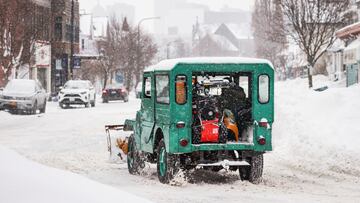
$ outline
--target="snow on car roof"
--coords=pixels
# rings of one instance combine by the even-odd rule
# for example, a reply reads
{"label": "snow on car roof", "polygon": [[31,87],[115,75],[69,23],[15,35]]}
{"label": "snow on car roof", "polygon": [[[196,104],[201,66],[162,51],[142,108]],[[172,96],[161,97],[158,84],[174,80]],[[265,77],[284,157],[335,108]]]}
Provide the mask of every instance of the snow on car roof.
{"label": "snow on car roof", "polygon": [[270,65],[271,69],[273,66],[271,62],[265,59],[250,58],[240,57],[196,57],[194,58],[187,58],[171,59],[162,61],[155,65],[149,67],[145,69],[145,72],[160,71],[168,71],[173,69],[176,65],[181,64],[266,64]]}

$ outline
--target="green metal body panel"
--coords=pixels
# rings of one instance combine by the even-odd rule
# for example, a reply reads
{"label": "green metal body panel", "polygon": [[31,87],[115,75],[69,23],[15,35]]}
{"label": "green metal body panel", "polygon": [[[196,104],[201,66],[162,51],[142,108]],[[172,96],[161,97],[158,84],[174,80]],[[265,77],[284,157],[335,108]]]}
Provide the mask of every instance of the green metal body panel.
{"label": "green metal body panel", "polygon": [[[162,132],[163,138],[168,152],[176,154],[183,153],[190,153],[196,151],[221,150],[250,150],[260,152],[272,151],[272,139],[271,126],[274,121],[274,71],[271,65],[266,63],[262,64],[184,64],[180,63],[166,71],[163,70],[159,71],[156,70],[144,73],[144,77],[148,76],[152,77],[151,98],[144,98],[143,93],[141,107],[137,114],[136,122],[132,122],[134,129],[137,148],[146,152],[153,153],[155,149],[154,145],[157,132]],[[254,121],[253,130],[253,138],[254,142],[251,144],[247,143],[209,144],[200,144],[194,145],[190,143],[184,148],[178,143],[182,139],[188,139],[191,143],[192,105],[192,76],[193,72],[200,72],[202,71],[206,72],[225,73],[246,72],[251,73],[252,105],[252,116]],[[160,104],[156,102],[155,93],[155,74],[168,74],[170,81],[170,104]],[[187,77],[187,103],[180,105],[175,102],[175,78],[179,75],[183,75]],[[268,75],[270,79],[270,95],[269,102],[265,104],[261,104],[258,99],[258,80],[259,76],[264,74]],[[257,124],[261,119],[266,119],[270,126],[270,128],[259,127]],[[260,145],[255,141],[262,135],[267,141],[265,145]],[[176,128],[177,122],[185,122],[185,128]]]}

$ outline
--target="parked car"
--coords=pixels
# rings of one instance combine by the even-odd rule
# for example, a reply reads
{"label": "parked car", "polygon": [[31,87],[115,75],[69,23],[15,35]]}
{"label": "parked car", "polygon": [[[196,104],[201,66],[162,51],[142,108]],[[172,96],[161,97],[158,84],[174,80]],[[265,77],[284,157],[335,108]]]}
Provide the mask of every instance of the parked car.
{"label": "parked car", "polygon": [[263,154],[272,150],[272,127],[274,120],[274,70],[272,65],[269,61],[260,59],[232,58],[205,58],[201,59],[178,59],[162,62],[144,71],[141,101],[141,107],[133,120],[126,120],[122,126],[124,131],[134,131],[128,140],[128,154],[127,159],[129,174],[137,174],[145,166],[144,161],[157,164],[157,174],[160,182],[169,183],[180,168],[186,170],[201,167],[215,171],[225,168],[234,171],[239,171],[241,180],[247,180],[255,184],[260,182],[263,169]]}
{"label": "parked car", "polygon": [[[0,99],[2,95],[3,93],[3,89],[5,88],[0,87]],[[3,109],[2,105],[1,107],[1,102],[0,105],[0,111],[4,110]]]}
{"label": "parked car", "polygon": [[71,105],[85,105],[85,107],[91,107],[89,106],[95,107],[96,100],[96,96],[95,89],[91,82],[87,80],[69,80],[69,81],[65,83],[64,87],[59,91],[59,96],[58,94],[59,100],[59,106],[62,108],[66,108],[70,106]]}
{"label": "parked car", "polygon": [[125,102],[127,102],[129,101],[129,97],[128,92],[125,87],[121,84],[110,84],[106,86],[102,93],[102,97],[103,103],[108,103],[109,101],[122,100]]}
{"label": "parked car", "polygon": [[142,86],[142,82],[139,82],[138,85],[137,85],[135,90],[136,98],[141,98]]}
{"label": "parked car", "polygon": [[25,79],[14,79],[8,82],[8,83],[0,95],[0,109],[4,109],[8,110],[13,113],[20,113],[25,112],[31,114],[36,114],[38,109],[41,113],[45,113],[46,109],[47,94],[46,92],[38,81]]}

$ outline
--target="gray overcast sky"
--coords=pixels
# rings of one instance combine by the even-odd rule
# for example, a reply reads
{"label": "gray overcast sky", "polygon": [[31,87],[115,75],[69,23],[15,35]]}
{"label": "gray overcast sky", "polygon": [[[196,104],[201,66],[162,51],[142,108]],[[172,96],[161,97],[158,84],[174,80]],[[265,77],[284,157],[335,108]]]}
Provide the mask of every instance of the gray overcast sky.
{"label": "gray overcast sky", "polygon": [[[118,2],[130,4],[136,6],[136,18],[137,20],[145,17],[153,16],[153,0],[79,0],[81,9],[85,9],[87,12],[91,12],[91,11],[95,5],[96,6],[98,2],[105,7],[114,3]],[[244,10],[251,10],[254,3],[254,0],[188,0],[188,2],[194,2],[203,4],[208,6],[212,9],[214,10],[218,10],[222,8],[223,6],[227,5],[228,7],[239,8],[243,9]]]}

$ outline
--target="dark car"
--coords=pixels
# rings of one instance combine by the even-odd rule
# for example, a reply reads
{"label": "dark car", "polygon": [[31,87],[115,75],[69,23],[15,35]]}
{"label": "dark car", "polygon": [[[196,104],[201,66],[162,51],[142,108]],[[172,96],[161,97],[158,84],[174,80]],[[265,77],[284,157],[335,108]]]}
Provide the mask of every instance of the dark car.
{"label": "dark car", "polygon": [[102,93],[102,97],[103,103],[108,103],[109,101],[122,100],[125,102],[128,102],[129,98],[128,92],[125,87],[121,84],[109,84],[111,85],[107,85],[105,89],[104,89]]}

